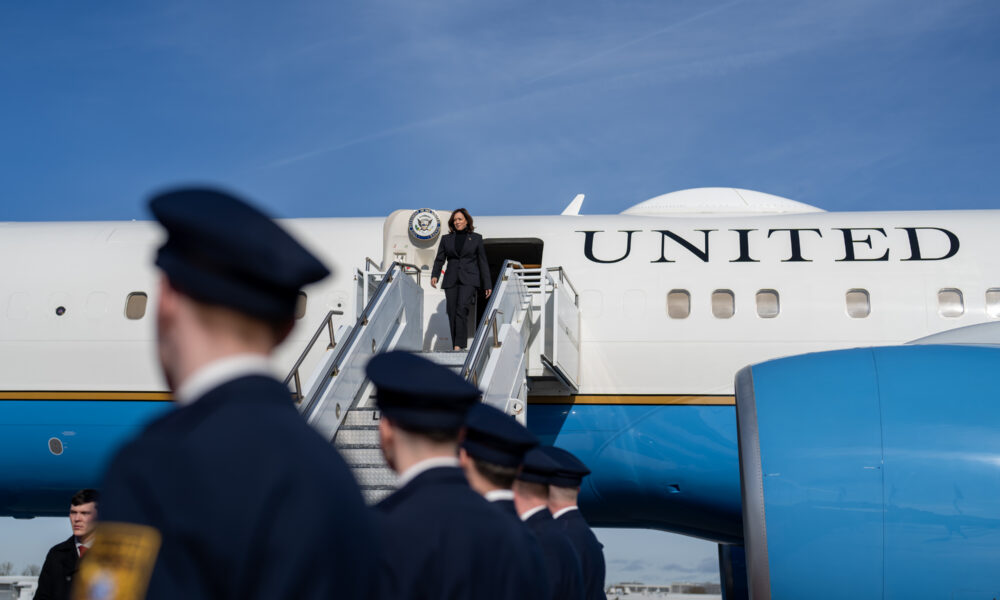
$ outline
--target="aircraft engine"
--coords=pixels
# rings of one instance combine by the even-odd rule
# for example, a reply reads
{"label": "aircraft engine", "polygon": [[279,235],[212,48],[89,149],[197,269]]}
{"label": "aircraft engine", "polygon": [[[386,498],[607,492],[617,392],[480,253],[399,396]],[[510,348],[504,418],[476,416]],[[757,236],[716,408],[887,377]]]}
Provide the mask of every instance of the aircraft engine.
{"label": "aircraft engine", "polygon": [[826,352],[775,360],[743,369],[736,377],[737,407],[744,537],[750,594],[753,599],[784,598],[1000,598],[1000,381],[1000,348],[964,346],[903,346]]}

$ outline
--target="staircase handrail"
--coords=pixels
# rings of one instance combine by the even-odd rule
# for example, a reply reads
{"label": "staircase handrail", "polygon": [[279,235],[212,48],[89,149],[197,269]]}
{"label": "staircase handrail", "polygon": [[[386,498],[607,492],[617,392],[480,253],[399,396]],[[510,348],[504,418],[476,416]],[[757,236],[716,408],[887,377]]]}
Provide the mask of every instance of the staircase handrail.
{"label": "staircase handrail", "polygon": [[507,259],[502,265],[500,271],[484,313],[487,316],[483,326],[478,328],[462,368],[462,376],[478,386],[478,370],[477,366],[487,348],[486,343],[487,335],[492,333],[494,337],[494,347],[499,347],[497,318],[498,314],[497,305],[505,291],[505,283],[508,277],[508,271],[524,268],[521,262]]}
{"label": "staircase handrail", "polygon": [[555,272],[559,272],[559,281],[569,286],[573,293],[574,299],[574,304],[578,306],[579,304],[579,294],[575,286],[570,279],[562,266],[557,266],[555,267],[550,267],[543,269],[548,272],[551,279],[551,273]]}
{"label": "staircase handrail", "polygon": [[420,268],[414,264],[401,262],[394,263],[400,265],[404,273],[412,275],[415,274],[417,284],[420,285],[422,272]]}
{"label": "staircase handrail", "polygon": [[[386,271],[383,278],[367,303],[356,323],[351,329],[346,339],[341,342],[339,351],[331,364],[329,371],[325,375],[325,379],[338,375],[350,349],[354,346],[362,331],[368,324],[371,313],[388,289],[395,276],[400,272],[405,273],[405,267],[414,265],[404,265],[398,262],[393,262]],[[301,409],[302,414],[308,418],[320,394],[313,394],[309,403]]]}
{"label": "staircase handrail", "polygon": [[295,390],[293,397],[295,402],[299,403],[303,398],[300,375],[299,371],[302,363],[310,352],[322,333],[324,328],[328,329],[329,337],[329,343],[326,350],[331,350],[335,348],[337,344],[334,332],[332,319],[334,315],[344,315],[343,311],[330,309],[308,343],[290,370],[283,383],[287,386],[294,378]]}

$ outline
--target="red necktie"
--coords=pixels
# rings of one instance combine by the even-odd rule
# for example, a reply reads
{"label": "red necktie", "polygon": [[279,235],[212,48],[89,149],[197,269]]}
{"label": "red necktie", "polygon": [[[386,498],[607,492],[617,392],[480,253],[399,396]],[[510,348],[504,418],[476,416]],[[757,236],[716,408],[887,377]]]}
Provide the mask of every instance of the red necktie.
{"label": "red necktie", "polygon": [[79,557],[82,558],[85,554],[88,548],[83,545],[78,546],[79,552]]}

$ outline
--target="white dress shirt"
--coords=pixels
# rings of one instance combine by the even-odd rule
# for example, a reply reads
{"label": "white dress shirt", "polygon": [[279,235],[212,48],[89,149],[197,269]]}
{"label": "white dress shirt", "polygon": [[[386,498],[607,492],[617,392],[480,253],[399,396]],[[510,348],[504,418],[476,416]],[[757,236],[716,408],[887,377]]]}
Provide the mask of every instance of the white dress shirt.
{"label": "white dress shirt", "polygon": [[577,505],[566,507],[560,510],[553,514],[553,519],[557,519],[561,516],[573,510],[578,510],[578,506]]}
{"label": "white dress shirt", "polygon": [[547,508],[546,504],[542,504],[526,511],[526,512],[520,514],[519,516],[522,521],[527,521],[530,517],[539,512]]}
{"label": "white dress shirt", "polygon": [[504,500],[514,501],[514,493],[512,490],[504,489],[498,489],[496,490],[491,490],[486,492],[484,496],[488,501],[492,502]]}
{"label": "white dress shirt", "polygon": [[417,462],[401,474],[398,479],[396,485],[400,489],[419,475],[428,470],[439,467],[459,467],[459,460],[455,457],[433,457]]}
{"label": "white dress shirt", "polygon": [[224,383],[248,375],[257,375],[274,376],[273,368],[267,356],[259,354],[247,353],[230,356],[214,361],[199,369],[189,377],[179,386],[174,395],[174,401],[181,406],[190,404]]}

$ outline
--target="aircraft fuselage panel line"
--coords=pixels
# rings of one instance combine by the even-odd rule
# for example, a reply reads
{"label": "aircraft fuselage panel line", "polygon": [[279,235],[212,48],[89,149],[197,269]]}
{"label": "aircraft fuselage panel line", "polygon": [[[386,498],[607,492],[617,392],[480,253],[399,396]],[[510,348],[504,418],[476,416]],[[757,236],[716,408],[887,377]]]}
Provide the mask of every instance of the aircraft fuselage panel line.
{"label": "aircraft fuselage panel line", "polygon": [[10,400],[51,401],[119,401],[146,402],[153,401],[168,402],[172,400],[172,394],[167,392],[95,391],[45,391],[26,390],[22,391],[0,391],[0,401]]}
{"label": "aircraft fuselage panel line", "polygon": [[716,406],[735,406],[735,399],[734,395],[641,395],[579,394],[577,395],[555,396],[528,396],[528,404],[577,405],[691,405]]}

